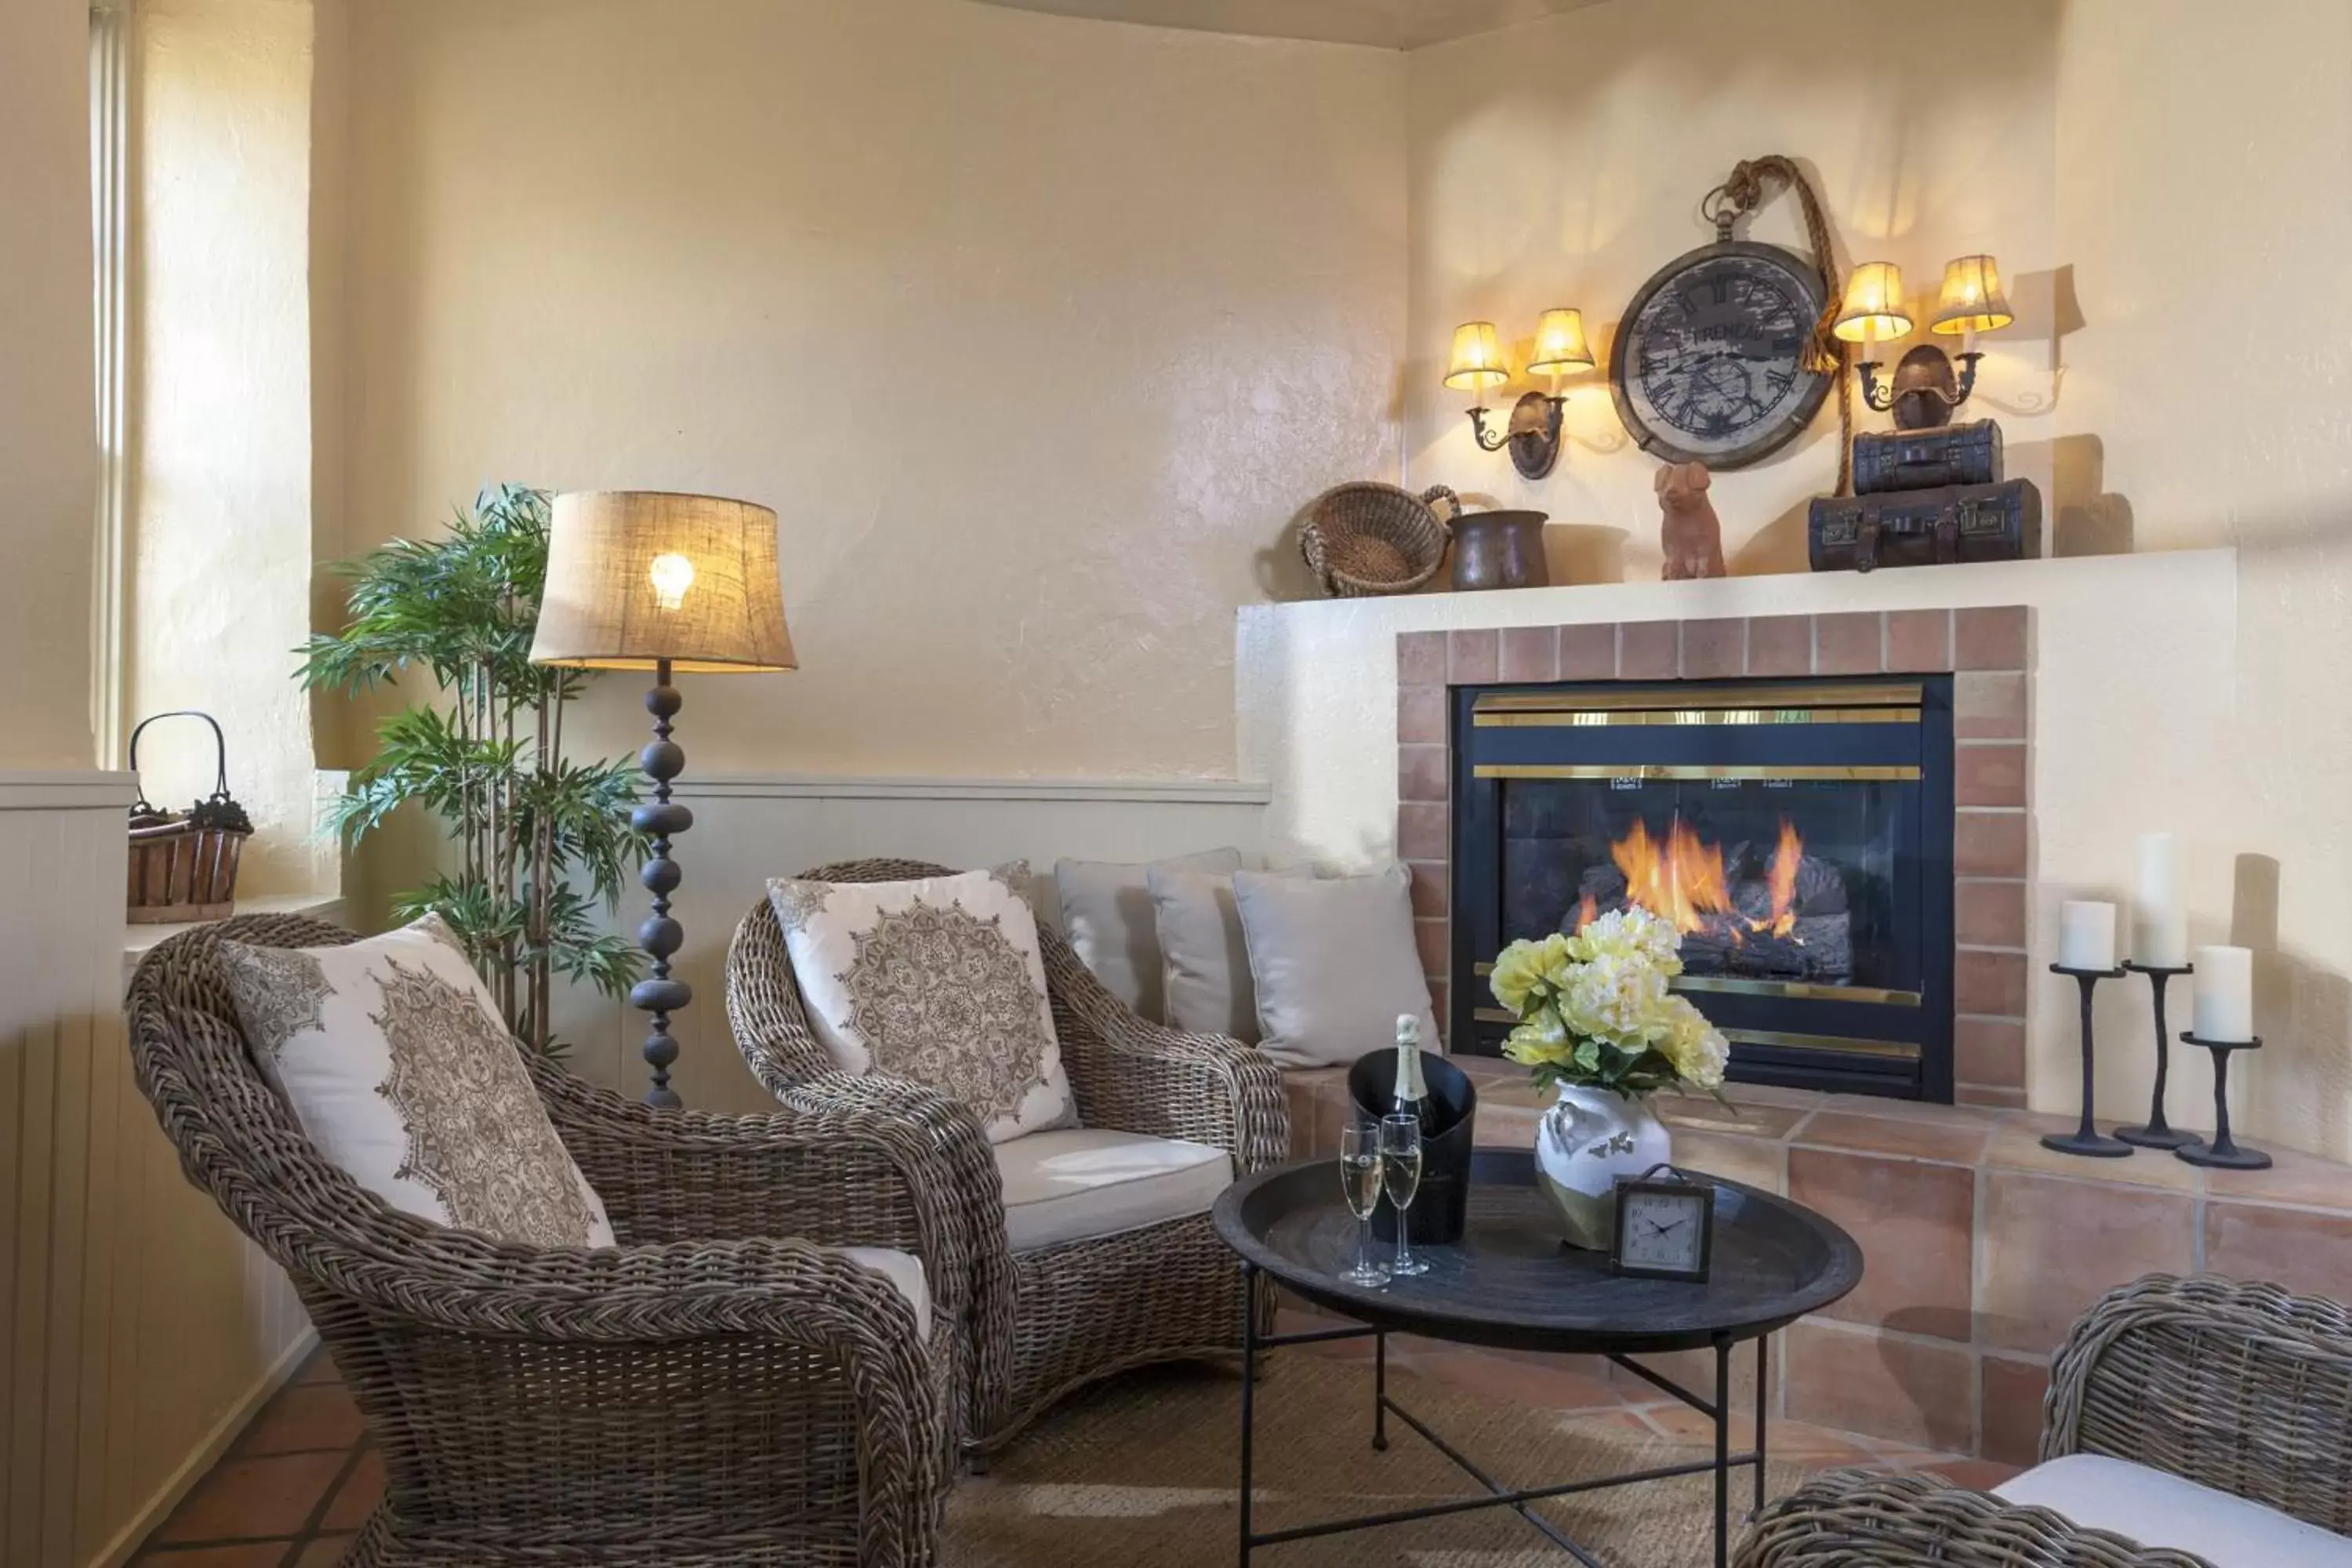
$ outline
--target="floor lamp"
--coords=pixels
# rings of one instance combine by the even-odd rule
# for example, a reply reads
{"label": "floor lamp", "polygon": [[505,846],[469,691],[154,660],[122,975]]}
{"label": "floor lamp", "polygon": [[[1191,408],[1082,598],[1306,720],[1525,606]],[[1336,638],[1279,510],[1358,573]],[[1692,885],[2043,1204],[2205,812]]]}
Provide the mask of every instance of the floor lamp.
{"label": "floor lamp", "polygon": [[652,800],[633,809],[632,825],[649,838],[652,854],[639,874],[653,900],[636,937],[651,961],[650,973],[630,991],[632,1005],[652,1016],[642,1054],[652,1072],[646,1104],[674,1109],[683,1103],[668,1083],[677,1050],[669,1020],[692,999],[688,984],[670,975],[670,960],[683,943],[682,927],[669,910],[682,874],[670,855],[672,840],[693,824],[690,809],[671,800],[671,782],[683,771],[684,752],[670,737],[682,702],[672,675],[773,672],[797,668],[782,603],[775,514],[767,508],[740,500],[663,491],[561,493],[553,501],[550,559],[530,658],[534,663],[585,668],[652,670],[655,683],[645,699],[656,739],[640,752],[640,766],[653,783]]}

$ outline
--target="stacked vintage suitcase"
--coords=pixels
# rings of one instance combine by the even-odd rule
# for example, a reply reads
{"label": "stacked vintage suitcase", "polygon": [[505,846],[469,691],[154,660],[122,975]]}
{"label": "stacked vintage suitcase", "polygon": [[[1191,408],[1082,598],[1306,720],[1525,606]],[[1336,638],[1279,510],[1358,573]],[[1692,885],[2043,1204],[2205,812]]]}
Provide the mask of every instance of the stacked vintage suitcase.
{"label": "stacked vintage suitcase", "polygon": [[2041,554],[2042,499],[2030,479],[2004,480],[1999,425],[1989,419],[1968,424],[1860,435],[1853,439],[1853,496],[1815,499],[1809,509],[1809,541],[1811,569],[1871,571],[1879,567],[2019,559]]}

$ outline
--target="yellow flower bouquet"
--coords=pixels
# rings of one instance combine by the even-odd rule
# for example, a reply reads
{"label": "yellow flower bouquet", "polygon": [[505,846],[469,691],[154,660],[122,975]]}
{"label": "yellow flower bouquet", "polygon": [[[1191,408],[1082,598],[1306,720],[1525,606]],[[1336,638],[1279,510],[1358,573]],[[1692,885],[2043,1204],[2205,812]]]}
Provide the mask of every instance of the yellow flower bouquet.
{"label": "yellow flower bouquet", "polygon": [[1498,954],[1489,982],[1495,998],[1520,1020],[1505,1043],[1504,1055],[1530,1069],[1538,1087],[1586,1084],[1634,1100],[1663,1089],[1688,1086],[1715,1092],[1722,1083],[1728,1053],[1726,1041],[1688,1000],[1669,991],[1668,981],[1682,972],[1678,934],[1672,925],[1637,906],[1600,916],[1577,932],[1514,942]]}

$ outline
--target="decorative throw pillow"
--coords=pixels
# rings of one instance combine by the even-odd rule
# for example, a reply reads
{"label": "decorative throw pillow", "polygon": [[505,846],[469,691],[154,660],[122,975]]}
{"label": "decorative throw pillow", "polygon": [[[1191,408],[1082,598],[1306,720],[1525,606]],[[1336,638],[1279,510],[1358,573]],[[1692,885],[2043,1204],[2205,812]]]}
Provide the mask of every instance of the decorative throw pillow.
{"label": "decorative throw pillow", "polygon": [[225,941],[217,944],[232,997],[260,1071],[285,1099],[321,1156],[395,1208],[439,1225],[536,1247],[608,1247],[615,1238],[603,1205],[563,1146],[491,997],[447,926],[430,914],[406,928],[348,945],[306,949],[271,948]]}
{"label": "decorative throw pillow", "polygon": [[[1234,898],[1234,873],[1156,866],[1147,868],[1146,883],[1152,900],[1162,963],[1167,1023],[1185,1032],[1223,1035],[1250,1045],[1259,1041],[1258,1013],[1244,932]],[[1312,868],[1302,867],[1258,875],[1311,880]]]}
{"label": "decorative throw pillow", "polygon": [[1147,878],[1150,869],[1203,871],[1229,875],[1242,867],[1240,851],[1224,847],[1143,865],[1062,859],[1055,868],[1063,931],[1082,962],[1108,990],[1141,1016],[1152,1022],[1167,1022],[1163,967],[1155,913]]}
{"label": "decorative throw pillow", "polygon": [[838,1067],[853,1074],[877,1072],[925,1083],[972,1108],[992,1142],[1075,1123],[1075,1103],[1060,1057],[1034,913],[1019,890],[1028,880],[1025,862],[993,869],[900,882],[831,883],[777,879],[768,886],[812,1026]]}
{"label": "decorative throw pillow", "polygon": [[1244,932],[1265,1054],[1285,1067],[1307,1068],[1348,1065],[1368,1051],[1392,1046],[1399,1015],[1418,1016],[1425,1042],[1439,1039],[1414,935],[1408,869],[1401,865],[1372,875],[1310,880],[1242,871],[1234,878],[1234,898]]}

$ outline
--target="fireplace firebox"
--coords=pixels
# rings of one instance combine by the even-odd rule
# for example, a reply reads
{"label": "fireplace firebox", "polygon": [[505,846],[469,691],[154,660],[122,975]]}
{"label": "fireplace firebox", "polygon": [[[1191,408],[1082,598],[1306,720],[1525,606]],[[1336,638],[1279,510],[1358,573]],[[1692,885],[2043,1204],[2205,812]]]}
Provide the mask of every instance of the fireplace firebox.
{"label": "fireplace firebox", "polygon": [[1453,1041],[1472,1053],[1496,1053],[1513,1020],[1494,1006],[1485,980],[1490,960],[1508,941],[1573,930],[1601,914],[1638,903],[1682,931],[1685,973],[1675,984],[1730,1040],[1733,1079],[1949,1102],[1953,1098],[1953,734],[1949,676],[1880,679],[1563,684],[1453,689]]}

